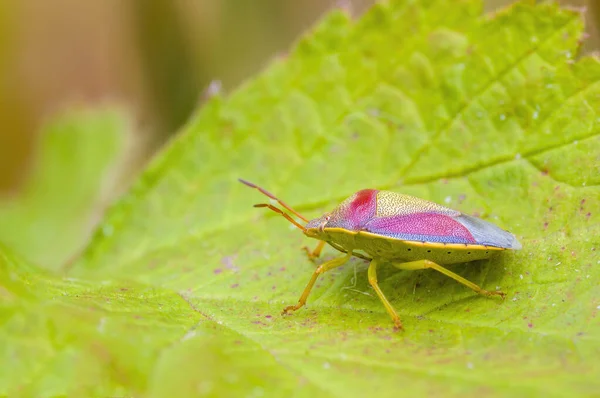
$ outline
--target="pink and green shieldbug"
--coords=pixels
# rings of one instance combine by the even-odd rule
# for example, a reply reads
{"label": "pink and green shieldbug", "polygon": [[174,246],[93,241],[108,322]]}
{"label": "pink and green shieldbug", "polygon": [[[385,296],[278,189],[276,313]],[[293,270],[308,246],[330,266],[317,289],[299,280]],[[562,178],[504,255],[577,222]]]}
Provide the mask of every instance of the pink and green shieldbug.
{"label": "pink and green shieldbug", "polygon": [[377,280],[377,266],[386,263],[403,270],[434,269],[483,295],[505,297],[505,293],[498,291],[488,291],[447,269],[441,265],[467,262],[488,258],[499,251],[521,249],[521,245],[514,235],[486,221],[420,198],[388,191],[370,189],[360,190],[345,200],[332,211],[310,221],[266,190],[249,182],[239,179],[242,183],[258,190],[304,221],[306,225],[302,225],[282,210],[271,204],[261,203],[254,207],[266,207],[280,214],[301,230],[306,236],[320,241],[314,251],[306,250],[311,259],[319,257],[325,243],[344,253],[343,257],[330,260],[318,266],[296,305],[285,307],[282,313],[289,314],[303,307],[319,275],[344,264],[353,256],[369,260],[368,279],[393,321],[396,328],[402,329],[402,324],[398,315],[379,287]]}

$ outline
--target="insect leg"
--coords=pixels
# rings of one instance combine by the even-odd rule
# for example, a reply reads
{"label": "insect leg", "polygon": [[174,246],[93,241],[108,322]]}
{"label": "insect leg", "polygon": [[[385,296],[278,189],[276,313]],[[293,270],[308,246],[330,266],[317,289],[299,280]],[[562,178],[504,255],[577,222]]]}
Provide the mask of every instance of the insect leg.
{"label": "insect leg", "polygon": [[403,263],[394,263],[393,265],[397,268],[404,270],[433,269],[447,276],[468,287],[481,295],[490,296],[497,295],[503,298],[507,295],[500,291],[488,291],[449,270],[429,260],[420,260],[416,261]]}
{"label": "insect leg", "polygon": [[282,314],[289,314],[299,309],[304,306],[309,295],[319,275],[344,264],[351,258],[352,254],[351,255],[352,250],[349,250],[347,254],[343,257],[333,259],[320,265],[314,272],[309,282],[305,288],[297,304],[284,308]]}
{"label": "insect leg", "polygon": [[403,329],[403,327],[399,317],[392,305],[389,302],[383,293],[378,285],[376,269],[378,264],[377,260],[373,259],[371,262],[368,269],[368,278],[369,282],[379,297],[384,306],[391,317],[397,329]]}
{"label": "insect leg", "polygon": [[309,259],[309,260],[313,260],[319,257],[320,257],[321,252],[326,242],[324,241],[320,241],[317,245],[314,250],[310,251],[310,249],[306,246],[305,245],[302,249],[306,252]]}

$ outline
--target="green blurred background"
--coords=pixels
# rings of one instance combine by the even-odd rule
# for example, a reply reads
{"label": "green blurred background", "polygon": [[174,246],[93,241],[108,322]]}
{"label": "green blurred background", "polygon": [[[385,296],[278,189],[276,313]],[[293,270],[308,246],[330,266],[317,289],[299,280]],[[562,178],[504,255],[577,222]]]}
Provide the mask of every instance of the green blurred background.
{"label": "green blurred background", "polygon": [[[21,253],[28,251],[26,244],[62,234],[66,224],[77,224],[64,239],[69,243],[58,249],[54,241],[28,258],[53,268],[69,260],[85,243],[86,237],[101,217],[103,209],[123,191],[143,167],[145,163],[186,121],[194,110],[201,104],[209,86],[228,92],[259,71],[273,58],[282,56],[300,34],[312,26],[331,7],[343,7],[358,15],[374,1],[370,0],[323,1],[319,0],[294,1],[290,0],[94,0],[3,0],[0,6],[0,240],[22,242]],[[87,129],[86,135],[121,134],[125,144],[106,143],[102,138],[70,146],[52,141],[46,146],[59,148],[43,150],[46,135],[57,129],[54,116],[74,108],[101,108],[118,106],[128,116],[130,123],[124,125],[104,120]],[[562,0],[563,5],[587,8],[586,18],[588,37],[581,45],[587,54],[600,48],[600,6],[596,0]],[[52,213],[42,229],[22,228],[23,236],[12,236],[15,224],[23,223],[23,213],[36,220]],[[89,115],[65,122],[75,135],[95,118]],[[484,9],[489,12],[513,3],[508,0],[486,0]],[[94,173],[93,169],[111,164],[111,173]],[[120,157],[105,156],[113,147],[120,147]],[[84,183],[94,187],[82,189],[66,199]],[[59,226],[60,221],[70,217],[69,223]],[[32,207],[42,215],[31,215]],[[54,257],[43,260],[54,249]],[[49,167],[58,162],[62,162],[62,167]],[[79,212],[70,211],[77,206],[81,207]]]}

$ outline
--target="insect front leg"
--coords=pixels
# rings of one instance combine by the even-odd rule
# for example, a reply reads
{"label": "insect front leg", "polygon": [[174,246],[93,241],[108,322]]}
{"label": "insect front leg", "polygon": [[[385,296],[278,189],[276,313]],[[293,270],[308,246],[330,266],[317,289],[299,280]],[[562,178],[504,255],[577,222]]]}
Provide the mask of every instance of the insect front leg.
{"label": "insect front leg", "polygon": [[317,245],[314,250],[310,251],[310,249],[306,246],[305,245],[302,249],[307,253],[308,258],[312,261],[318,258],[319,258],[323,248],[324,247],[326,242],[324,241],[320,241]]}
{"label": "insect front leg", "polygon": [[403,327],[399,317],[395,310],[391,304],[387,299],[378,285],[377,274],[376,272],[378,263],[375,259],[370,262],[368,273],[368,278],[369,282],[383,304],[393,321],[396,329],[403,329]]}
{"label": "insect front leg", "polygon": [[349,250],[345,256],[339,258],[333,259],[320,265],[314,272],[309,282],[303,292],[297,304],[295,305],[284,308],[282,314],[289,314],[299,309],[304,306],[309,295],[319,275],[326,272],[331,269],[336,268],[343,265],[351,258],[352,254],[352,250]]}
{"label": "insect front leg", "polygon": [[408,270],[433,269],[451,278],[475,291],[479,294],[487,296],[492,296],[497,295],[503,298],[507,295],[500,291],[488,291],[449,270],[429,260],[420,260],[416,261],[403,263],[394,263],[393,265],[397,268],[404,270]]}

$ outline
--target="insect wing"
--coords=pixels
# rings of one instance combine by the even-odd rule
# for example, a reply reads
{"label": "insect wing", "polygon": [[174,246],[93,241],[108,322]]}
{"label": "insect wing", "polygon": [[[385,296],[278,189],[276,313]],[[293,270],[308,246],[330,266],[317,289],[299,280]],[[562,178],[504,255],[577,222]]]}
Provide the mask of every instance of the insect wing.
{"label": "insect wing", "polygon": [[444,243],[455,243],[476,244],[478,243],[474,237],[466,227],[452,217],[447,215],[431,213],[417,213],[413,214],[385,217],[380,218],[378,217],[372,219],[363,226],[363,230],[388,237],[409,241],[418,241]]}
{"label": "insect wing", "polygon": [[377,197],[377,208],[375,216],[362,225],[362,230],[388,237],[409,241],[482,245],[513,249],[517,250],[521,248],[520,244],[512,234],[484,220],[463,214],[457,211],[435,203],[407,195],[386,191],[379,191]]}

